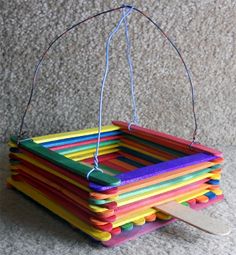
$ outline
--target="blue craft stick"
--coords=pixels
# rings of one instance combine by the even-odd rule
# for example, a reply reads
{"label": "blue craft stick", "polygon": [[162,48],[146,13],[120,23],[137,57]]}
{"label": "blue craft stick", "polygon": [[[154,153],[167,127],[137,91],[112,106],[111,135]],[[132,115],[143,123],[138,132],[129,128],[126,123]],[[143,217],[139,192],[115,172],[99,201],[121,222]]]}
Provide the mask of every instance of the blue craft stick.
{"label": "blue craft stick", "polygon": [[204,195],[208,197],[210,200],[216,198],[217,195],[211,191],[204,194]]}
{"label": "blue craft stick", "polygon": [[215,185],[219,185],[220,181],[218,180],[214,180],[212,179],[207,182],[209,184]]}

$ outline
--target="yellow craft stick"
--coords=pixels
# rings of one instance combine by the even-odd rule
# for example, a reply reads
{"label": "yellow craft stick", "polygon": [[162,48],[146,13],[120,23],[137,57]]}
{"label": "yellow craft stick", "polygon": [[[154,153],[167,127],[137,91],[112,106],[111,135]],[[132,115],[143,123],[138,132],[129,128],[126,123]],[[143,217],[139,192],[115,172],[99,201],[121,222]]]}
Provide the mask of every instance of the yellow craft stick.
{"label": "yellow craft stick", "polygon": [[211,179],[216,180],[220,180],[221,178],[221,174],[214,174],[211,178]]}
{"label": "yellow craft stick", "polygon": [[[173,190],[174,189],[179,188],[184,186],[195,182],[212,176],[212,174],[211,173],[207,173],[197,177],[193,178],[189,180],[181,182],[181,183],[170,185],[170,186],[159,189],[146,192],[141,194],[135,195],[131,197],[123,198],[124,199],[118,197],[118,198],[114,200],[116,201],[118,206],[122,206],[140,200],[156,195],[169,191]],[[110,200],[109,198],[108,200]]]}
{"label": "yellow craft stick", "polygon": [[215,194],[218,195],[222,195],[223,193],[224,192],[220,189],[212,189],[214,190],[210,190]]}
{"label": "yellow craft stick", "polygon": [[[98,128],[89,128],[89,129],[74,131],[61,133],[55,134],[51,134],[43,136],[36,137],[32,138],[35,143],[42,143],[59,140],[60,139],[65,139],[70,138],[83,136],[97,134],[98,132]],[[115,131],[120,129],[120,127],[113,125],[109,125],[107,126],[103,126],[101,132],[106,132]]]}
{"label": "yellow craft stick", "polygon": [[17,144],[11,141],[10,141],[7,143],[9,147],[16,148],[18,147]]}
{"label": "yellow craft stick", "polygon": [[135,223],[133,224],[140,226],[145,224],[145,218],[141,218],[132,222]]}
{"label": "yellow craft stick", "polygon": [[110,240],[111,236],[110,232],[101,231],[85,223],[77,217],[66,210],[62,207],[47,198],[41,193],[37,190],[33,188],[29,185],[25,183],[13,181],[10,177],[7,182],[18,190],[27,195],[37,202],[56,214],[74,226],[97,240],[103,241],[107,241]]}

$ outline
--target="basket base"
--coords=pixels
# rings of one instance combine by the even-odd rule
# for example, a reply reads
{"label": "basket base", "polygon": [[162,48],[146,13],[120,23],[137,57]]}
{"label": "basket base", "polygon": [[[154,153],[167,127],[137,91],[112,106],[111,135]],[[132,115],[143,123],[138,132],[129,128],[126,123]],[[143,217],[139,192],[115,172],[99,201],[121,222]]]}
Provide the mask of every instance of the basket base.
{"label": "basket base", "polygon": [[[153,231],[170,224],[171,223],[176,221],[178,219],[169,219],[171,220],[164,221],[158,220],[154,222],[146,223],[145,225],[141,226],[135,226],[132,231],[123,232],[116,236],[112,236],[112,238],[111,239],[107,241],[103,241],[102,244],[107,247],[111,247],[119,245],[128,241],[131,240],[135,239],[140,236]],[[224,195],[220,195],[215,198],[211,200],[207,203],[196,204],[191,206],[192,209],[199,210],[205,208],[217,202],[221,201],[224,197]]]}

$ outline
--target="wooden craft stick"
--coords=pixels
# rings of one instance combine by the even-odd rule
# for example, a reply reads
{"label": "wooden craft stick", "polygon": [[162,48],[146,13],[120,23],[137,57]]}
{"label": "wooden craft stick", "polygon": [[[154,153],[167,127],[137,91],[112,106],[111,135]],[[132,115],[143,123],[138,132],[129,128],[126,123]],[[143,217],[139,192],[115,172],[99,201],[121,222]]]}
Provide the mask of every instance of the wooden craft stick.
{"label": "wooden craft stick", "polygon": [[220,235],[228,235],[231,231],[229,226],[222,221],[211,217],[201,212],[197,212],[194,210],[190,208],[173,201],[167,203],[156,206],[154,208],[170,215],[195,227],[200,229],[211,234]]}

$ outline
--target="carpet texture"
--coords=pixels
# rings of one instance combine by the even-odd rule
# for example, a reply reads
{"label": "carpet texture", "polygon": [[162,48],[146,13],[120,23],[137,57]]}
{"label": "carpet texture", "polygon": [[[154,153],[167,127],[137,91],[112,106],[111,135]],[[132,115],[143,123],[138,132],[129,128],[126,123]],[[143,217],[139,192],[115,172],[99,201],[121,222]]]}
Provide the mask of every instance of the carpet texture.
{"label": "carpet texture", "polygon": [[136,254],[143,255],[155,254],[162,255],[176,255],[180,254],[197,255],[232,255],[236,254],[236,198],[235,194],[236,188],[236,146],[217,146],[223,151],[225,158],[221,183],[225,196],[225,200],[210,207],[204,210],[208,215],[222,219],[233,227],[230,235],[223,237],[214,236],[200,231],[183,223],[179,222],[174,223],[157,231],[147,234],[127,243],[115,248],[106,248],[87,237],[79,231],[73,228],[68,224],[34,202],[14,190],[10,190],[5,187],[5,179],[9,175],[8,170],[7,147],[2,145],[0,155],[0,255],[50,255],[57,254],[70,255],[85,254],[94,255],[117,254],[132,255]]}
{"label": "carpet texture", "polygon": [[[133,3],[138,8],[144,11],[162,27],[181,51],[190,69],[196,90],[196,108],[199,125],[198,141],[207,145],[224,144],[236,144],[236,102],[235,98],[236,88],[236,63],[235,52],[236,2],[231,0],[170,1],[164,0],[156,0],[142,1],[125,1],[125,3]],[[105,58],[105,39],[120,17],[120,11],[112,14],[107,14],[85,24],[62,38],[48,54],[39,76],[38,85],[29,114],[27,115],[25,129],[31,136],[97,126],[98,99]],[[52,39],[66,28],[92,14],[114,7],[120,6],[124,1],[92,0],[94,1],[54,0],[31,1],[17,0],[12,1],[0,0],[0,117],[0,140],[6,141],[11,133],[16,133],[28,96],[36,61]],[[191,113],[190,87],[187,81],[183,66],[173,50],[156,29],[136,12],[130,18],[130,32],[136,89],[138,112],[141,125],[190,139],[193,129],[193,119]],[[124,31],[120,31],[112,44],[110,72],[105,92],[103,123],[107,124],[113,119],[130,120],[131,107],[128,71],[124,49]]]}

